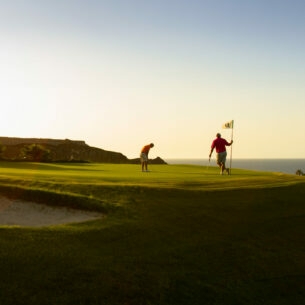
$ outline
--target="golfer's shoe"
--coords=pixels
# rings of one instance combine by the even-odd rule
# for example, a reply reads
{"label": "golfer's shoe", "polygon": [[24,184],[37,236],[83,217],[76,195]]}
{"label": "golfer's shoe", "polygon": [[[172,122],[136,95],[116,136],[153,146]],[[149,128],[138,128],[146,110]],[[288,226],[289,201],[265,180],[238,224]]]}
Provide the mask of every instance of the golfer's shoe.
{"label": "golfer's shoe", "polygon": [[230,173],[229,174],[229,170],[227,167],[224,171],[220,171],[220,175],[224,175],[225,172],[228,176]]}

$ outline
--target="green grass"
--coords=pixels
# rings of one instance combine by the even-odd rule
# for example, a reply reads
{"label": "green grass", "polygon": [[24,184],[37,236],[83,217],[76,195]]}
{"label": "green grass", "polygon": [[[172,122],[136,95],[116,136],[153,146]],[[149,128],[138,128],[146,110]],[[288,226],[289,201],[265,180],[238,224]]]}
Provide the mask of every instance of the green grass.
{"label": "green grass", "polygon": [[305,211],[304,207],[305,189],[305,178],[289,175],[233,169],[231,176],[220,176],[217,168],[181,165],[153,165],[150,173],[142,173],[137,165],[0,163],[0,192],[6,196],[71,207],[101,211],[107,215],[103,219],[84,223],[46,227],[42,228],[0,227],[0,304],[41,304],[129,304],[274,304],[303,304],[305,297]]}

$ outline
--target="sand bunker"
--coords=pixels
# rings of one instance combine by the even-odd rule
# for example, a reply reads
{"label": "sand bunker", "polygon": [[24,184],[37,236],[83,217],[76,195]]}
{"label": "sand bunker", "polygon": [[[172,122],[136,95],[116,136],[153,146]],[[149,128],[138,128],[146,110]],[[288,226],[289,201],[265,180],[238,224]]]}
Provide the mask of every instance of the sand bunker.
{"label": "sand bunker", "polygon": [[85,211],[76,210],[63,207],[51,207],[46,205],[30,202],[19,200],[15,200],[9,199],[5,197],[0,197],[0,225],[11,225],[24,226],[39,227],[53,225],[81,222],[98,219],[104,217],[101,213]]}

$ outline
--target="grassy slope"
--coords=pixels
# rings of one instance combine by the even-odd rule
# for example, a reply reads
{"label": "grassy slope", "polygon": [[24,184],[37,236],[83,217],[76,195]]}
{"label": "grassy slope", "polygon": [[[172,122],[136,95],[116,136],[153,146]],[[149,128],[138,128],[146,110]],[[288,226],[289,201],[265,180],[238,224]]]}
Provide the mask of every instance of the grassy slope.
{"label": "grassy slope", "polygon": [[0,304],[206,304],[302,304],[305,296],[304,280],[305,276],[304,196],[305,192],[304,178],[287,175],[235,170],[232,176],[219,176],[216,168],[205,168],[194,166],[154,166],[152,173],[140,173],[139,167],[130,165],[67,165],[5,164],[1,167],[0,184],[3,193],[11,195],[12,189],[20,198],[36,197],[44,201],[49,195],[54,203],[71,204],[68,194],[80,204],[94,202],[90,208],[97,209],[101,206],[109,213],[104,220],[78,224],[37,229],[0,227],[0,290]]}

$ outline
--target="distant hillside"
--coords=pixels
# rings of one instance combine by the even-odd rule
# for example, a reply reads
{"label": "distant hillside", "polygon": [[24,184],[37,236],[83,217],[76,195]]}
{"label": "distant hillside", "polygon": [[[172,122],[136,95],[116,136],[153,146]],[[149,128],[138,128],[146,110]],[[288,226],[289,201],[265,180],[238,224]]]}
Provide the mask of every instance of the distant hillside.
{"label": "distant hillside", "polygon": [[[129,159],[123,154],[118,152],[108,151],[87,145],[84,141],[77,141],[66,139],[54,139],[32,138],[1,137],[0,137],[0,143],[2,148],[1,159],[3,160],[18,161],[26,161],[26,157],[24,155],[24,150],[28,148],[30,145],[34,144],[48,152],[48,161],[53,162],[89,162],[108,163],[131,164],[140,164],[140,158]],[[154,164],[166,164],[166,162],[159,157],[149,161]]]}

